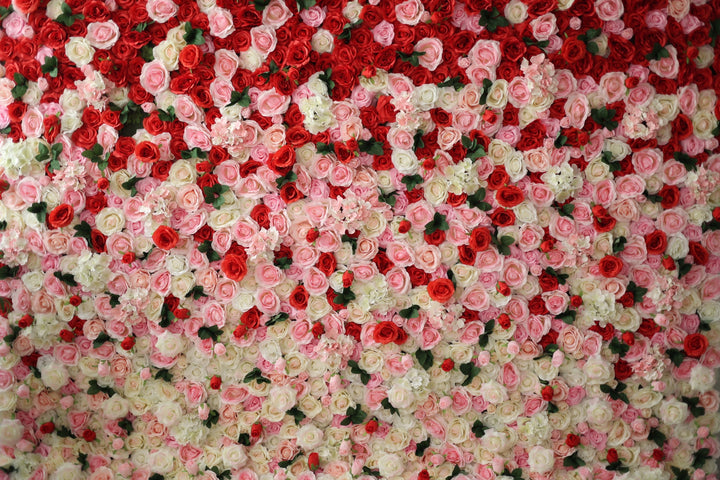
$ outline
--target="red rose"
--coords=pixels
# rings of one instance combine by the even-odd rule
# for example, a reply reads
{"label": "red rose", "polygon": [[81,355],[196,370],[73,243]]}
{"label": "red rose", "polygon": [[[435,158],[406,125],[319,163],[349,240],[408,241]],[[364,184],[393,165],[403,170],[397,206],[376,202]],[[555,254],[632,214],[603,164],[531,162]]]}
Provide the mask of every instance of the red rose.
{"label": "red rose", "polygon": [[135,344],[135,337],[131,336],[128,336],[121,342],[121,346],[124,350],[128,351],[132,349]]}
{"label": "red rose", "polygon": [[498,316],[498,323],[502,328],[506,330],[510,328],[511,324],[510,316],[504,313]]}
{"label": "red rose", "polygon": [[373,419],[371,419],[365,426],[365,430],[368,434],[372,434],[378,430],[378,424],[377,420]]}
{"label": "red rose", "polygon": [[56,115],[52,115],[44,118],[44,134],[45,138],[49,143],[53,143],[60,131],[60,118]]}
{"label": "red rose", "polygon": [[515,215],[513,211],[505,209],[498,208],[490,215],[493,225],[504,227],[513,225],[515,222]]}
{"label": "red rose", "polygon": [[547,271],[543,271],[538,279],[539,280],[539,284],[543,292],[552,291],[558,289],[559,283],[556,277],[552,275],[550,275]]}
{"label": "red rose", "polygon": [[182,66],[188,69],[193,69],[199,65],[202,57],[202,52],[197,45],[186,45],[181,51],[179,57],[179,61]]}
{"label": "red rose", "polygon": [[446,235],[444,231],[440,230],[436,230],[431,234],[424,233],[424,239],[427,244],[437,246],[441,245],[446,239]]}
{"label": "red rose", "polygon": [[572,448],[577,447],[580,443],[580,437],[574,434],[568,434],[565,441],[566,445]]}
{"label": "red rose", "polygon": [[531,314],[538,315],[543,315],[549,313],[546,306],[545,302],[540,295],[533,297],[528,303],[528,307]]}
{"label": "red rose", "polygon": [[135,154],[138,160],[145,163],[152,163],[158,161],[160,157],[160,151],[158,146],[153,143],[149,141],[144,141],[137,144],[135,148]]}
{"label": "red rose", "polygon": [[565,40],[561,49],[561,55],[565,61],[571,64],[577,62],[583,58],[587,53],[587,51],[585,43],[576,37],[572,37]]}
{"label": "red rose", "polygon": [[222,383],[222,381],[220,377],[216,375],[213,375],[210,380],[209,384],[211,389],[216,390],[217,390],[221,387]]}
{"label": "red rose", "polygon": [[607,461],[610,463],[614,463],[619,461],[619,457],[617,452],[615,448],[610,448],[607,453]]}
{"label": "red rose", "polygon": [[376,255],[372,260],[376,265],[380,273],[384,275],[392,268],[396,265],[389,259],[384,251],[379,251]]}
{"label": "red rose", "polygon": [[394,106],[390,101],[391,97],[387,95],[383,95],[378,98],[377,104],[378,120],[382,123],[387,123],[394,122],[396,117],[397,111]]}
{"label": "red rose", "polygon": [[360,341],[362,328],[359,324],[352,322],[348,322],[345,327],[345,334],[352,337],[357,341]]}
{"label": "red rose", "polygon": [[373,331],[373,340],[377,343],[384,344],[388,344],[394,342],[397,337],[398,327],[391,321],[383,321],[376,325]]}
{"label": "red rose", "polygon": [[453,360],[449,358],[446,358],[442,363],[440,367],[443,371],[447,372],[451,371],[454,367],[455,365]]}
{"label": "red rose", "polygon": [[179,241],[179,236],[177,232],[170,227],[162,225],[155,230],[152,237],[155,245],[164,250],[169,250],[175,247]]}
{"label": "red rose", "polygon": [[170,170],[172,166],[173,162],[168,160],[163,161],[159,161],[153,164],[151,172],[151,176],[161,181],[165,181],[168,178]]}
{"label": "red rose", "polygon": [[503,166],[498,166],[490,175],[487,180],[488,184],[488,189],[496,190],[505,185],[509,182],[510,178]]}
{"label": "red rose", "polygon": [[315,452],[313,452],[309,454],[308,459],[308,468],[313,472],[319,469],[320,465],[319,454]]}
{"label": "red rose", "polygon": [[465,245],[458,246],[459,261],[463,264],[473,266],[475,262],[477,255],[475,250],[469,246]]}
{"label": "red rose", "polygon": [[571,305],[576,308],[580,307],[583,303],[582,297],[578,295],[573,295],[570,300]]}
{"label": "red rose", "polygon": [[21,328],[26,328],[32,325],[32,324],[34,320],[32,316],[28,314],[25,314],[18,322],[18,326]]}
{"label": "red rose", "polygon": [[633,373],[632,368],[629,363],[622,359],[619,359],[614,365],[615,378],[619,381],[623,381],[631,377]]}
{"label": "red rose", "polygon": [[243,279],[247,272],[247,266],[244,258],[238,255],[228,254],[222,259],[221,268],[226,277],[232,280],[239,281]]}
{"label": "red rose", "polygon": [[693,258],[695,263],[699,265],[706,265],[709,259],[709,252],[699,242],[691,241],[689,244],[689,253]]}
{"label": "red rose", "polygon": [[262,314],[259,309],[255,305],[247,311],[240,315],[240,320],[241,324],[250,330],[258,327],[259,325]]}
{"label": "red rose", "polygon": [[430,480],[430,475],[427,469],[424,469],[418,473],[418,475],[417,480]]}
{"label": "red rose", "polygon": [[444,278],[429,281],[427,288],[430,298],[440,303],[445,303],[452,298],[455,292],[455,288],[451,280]]}
{"label": "red rose", "polygon": [[422,285],[427,285],[430,280],[430,275],[426,272],[413,266],[409,266],[405,268],[407,272],[410,277],[411,285],[415,287]]}
{"label": "red rose", "polygon": [[622,269],[624,265],[622,260],[612,255],[608,255],[599,261],[600,274],[607,278],[613,278],[617,276]]}
{"label": "red rose", "polygon": [[61,204],[48,213],[46,218],[46,222],[49,228],[53,229],[60,228],[67,226],[71,223],[74,217],[74,211],[72,206],[68,204]]}
{"label": "red rose", "polygon": [[707,349],[709,345],[708,339],[702,334],[698,333],[694,333],[686,336],[683,342],[683,347],[687,355],[694,358],[699,358]]}
{"label": "red rose", "polygon": [[541,395],[544,401],[551,401],[553,397],[554,393],[552,386],[548,385],[545,385],[541,390]]}
{"label": "red rose", "polygon": [[291,294],[289,300],[290,305],[294,308],[299,310],[303,310],[308,306],[309,293],[303,285],[297,285]]}
{"label": "red rose", "polygon": [[288,205],[297,201],[301,200],[304,196],[297,188],[295,182],[289,182],[282,187],[279,193],[282,200]]}
{"label": "red rose", "polygon": [[54,423],[50,421],[50,422],[43,423],[40,427],[40,432],[44,434],[48,434],[52,433],[55,429],[55,427]]}
{"label": "red rose", "polygon": [[89,429],[87,429],[83,431],[82,436],[85,441],[90,442],[94,441],[96,438],[96,433]]}
{"label": "red rose", "polygon": [[253,438],[259,437],[262,434],[263,428],[262,424],[258,423],[254,423],[251,427],[250,433]]}
{"label": "red rose", "polygon": [[265,204],[258,204],[251,210],[250,215],[251,218],[256,221],[260,227],[266,229],[270,227],[270,222],[269,218],[270,210]]}
{"label": "red rose", "polygon": [[674,185],[665,185],[657,194],[662,198],[661,202],[661,206],[665,209],[669,209],[674,207],[679,203],[680,192],[678,187]]}
{"label": "red rose", "polygon": [[657,230],[645,236],[645,239],[647,251],[648,254],[660,254],[664,253],[667,247],[667,237],[665,233],[661,230]]}
{"label": "red rose", "polygon": [[511,208],[520,204],[524,199],[524,194],[522,190],[514,185],[504,186],[497,190],[496,195],[496,199],[499,204],[503,207],[507,208]]}
{"label": "red rose", "polygon": [[39,0],[14,0],[13,4],[17,10],[24,14],[28,14],[35,11],[39,5]]}
{"label": "red rose", "polygon": [[469,246],[476,252],[482,251],[486,250],[489,246],[492,238],[490,233],[488,229],[484,227],[479,227],[474,229],[471,233],[469,241]]}
{"label": "red rose", "polygon": [[329,277],[336,269],[337,265],[337,261],[332,253],[328,252],[323,252],[319,256],[315,266],[324,274]]}

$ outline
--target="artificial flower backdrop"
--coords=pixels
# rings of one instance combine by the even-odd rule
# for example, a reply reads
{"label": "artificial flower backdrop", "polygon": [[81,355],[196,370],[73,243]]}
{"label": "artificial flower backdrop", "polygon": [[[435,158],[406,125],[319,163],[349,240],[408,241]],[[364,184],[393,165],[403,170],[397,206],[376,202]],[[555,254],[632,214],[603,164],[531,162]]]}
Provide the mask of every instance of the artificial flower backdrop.
{"label": "artificial flower backdrop", "polygon": [[720,426],[715,374],[720,362],[720,168],[717,92],[720,88],[720,1],[716,0],[403,0],[104,0],[2,0],[0,42],[0,409],[0,479],[296,479],[519,480],[570,479],[715,480]]}

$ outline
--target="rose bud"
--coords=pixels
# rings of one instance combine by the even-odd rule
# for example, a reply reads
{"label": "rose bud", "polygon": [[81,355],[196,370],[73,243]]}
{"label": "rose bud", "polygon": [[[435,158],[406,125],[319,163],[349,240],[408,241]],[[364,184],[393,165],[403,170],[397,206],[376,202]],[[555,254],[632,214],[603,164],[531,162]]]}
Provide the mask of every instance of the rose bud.
{"label": "rose bud", "polygon": [[210,387],[215,390],[217,390],[221,387],[222,381],[220,377],[216,375],[214,375],[210,380]]}
{"label": "rose bud", "polygon": [[318,338],[325,332],[323,324],[320,322],[316,322],[313,326],[311,330],[311,331],[315,338]]}
{"label": "rose bud", "polygon": [[503,281],[499,281],[497,285],[497,292],[504,296],[509,296],[511,293],[510,289],[507,284]]}
{"label": "rose bud", "polygon": [[28,314],[25,314],[18,322],[18,326],[21,328],[26,328],[32,325],[34,321],[34,318]]}
{"label": "rose bud", "polygon": [[363,77],[367,78],[371,78],[375,76],[377,72],[375,67],[372,65],[367,65],[363,68],[362,75]]}
{"label": "rose bud", "polygon": [[579,445],[580,443],[580,437],[574,434],[568,434],[565,442],[567,446],[572,447],[570,448],[575,447]]}
{"label": "rose bud", "polygon": [[378,423],[376,419],[371,419],[365,426],[365,430],[368,434],[372,434],[378,430]]}
{"label": "rose bud", "polygon": [[451,371],[454,367],[455,365],[453,360],[449,358],[446,358],[442,363],[440,367],[443,371],[447,372]]}
{"label": "rose bud", "polygon": [[668,256],[664,258],[663,257],[662,263],[663,267],[668,271],[672,271],[676,269],[676,265],[674,260],[672,257]]}
{"label": "rose bud", "polygon": [[70,297],[69,301],[72,306],[78,306],[82,303],[82,299],[81,297],[77,295],[74,295]]}
{"label": "rose bud", "polygon": [[97,183],[97,187],[101,190],[104,190],[108,188],[110,184],[109,180],[107,178],[103,177],[99,179]]}
{"label": "rose bud", "polygon": [[687,49],[687,57],[691,60],[695,60],[699,53],[698,47],[692,46]]}
{"label": "rose bud", "polygon": [[251,430],[250,433],[253,438],[259,437],[262,433],[263,429],[262,424],[258,423],[256,423],[251,426]]}
{"label": "rose bud", "polygon": [[607,460],[609,463],[613,463],[618,462],[619,458],[618,454],[616,449],[612,448],[608,450],[607,455]]}
{"label": "rose bud", "polygon": [[190,312],[188,309],[182,308],[178,308],[172,313],[179,319],[186,319],[190,317]]}
{"label": "rose bud", "polygon": [[67,342],[71,342],[76,334],[74,332],[66,329],[62,329],[59,334],[60,338],[64,341]]}
{"label": "rose bud", "polygon": [[717,221],[720,221],[720,207],[715,207],[712,212],[712,214],[713,218]]}
{"label": "rose bud", "polygon": [[247,332],[247,328],[243,324],[239,324],[235,329],[232,335],[236,338],[241,338],[245,336]]}
{"label": "rose bud", "polygon": [[543,400],[548,401],[552,400],[554,393],[553,388],[549,385],[542,387],[541,393]]}
{"label": "rose bud", "polygon": [[555,242],[548,240],[542,242],[540,246],[540,250],[544,253],[546,253],[553,249],[554,243]]}
{"label": "rose bud", "polygon": [[350,271],[345,271],[343,274],[342,278],[343,284],[343,288],[348,288],[352,285],[354,278],[354,274]]}
{"label": "rose bud", "polygon": [[490,123],[494,123],[497,119],[497,114],[491,110],[485,110],[482,116],[483,121]]}
{"label": "rose bud", "polygon": [[87,429],[83,431],[82,435],[83,439],[87,441],[87,442],[91,442],[95,440],[96,438],[96,434],[93,430]]}
{"label": "rose bud", "polygon": [[308,468],[313,472],[319,469],[320,467],[319,454],[315,452],[313,452],[309,454],[308,459]]}
{"label": "rose bud", "polygon": [[498,320],[499,325],[504,329],[506,330],[510,328],[511,324],[510,318],[507,314],[503,313],[504,314],[499,315]]}
{"label": "rose bud", "polygon": [[571,305],[576,308],[580,307],[583,303],[582,297],[578,295],[573,295],[570,300]]}
{"label": "rose bud", "polygon": [[631,332],[624,332],[622,335],[622,339],[625,344],[632,346],[635,342],[635,338],[633,333]]}
{"label": "rose bud", "polygon": [[122,263],[127,264],[129,264],[136,260],[136,256],[134,252],[128,252],[123,255],[122,259]]}
{"label": "rose bud", "polygon": [[640,81],[638,77],[633,76],[631,77],[626,78],[625,82],[625,86],[630,89],[636,87],[639,83]]}
{"label": "rose bud", "polygon": [[44,434],[48,434],[52,433],[55,429],[55,427],[54,423],[50,421],[50,422],[43,423],[40,427],[40,432]]}
{"label": "rose bud", "polygon": [[435,168],[435,162],[432,158],[428,158],[424,160],[422,165],[425,170],[431,170]]}
{"label": "rose bud", "polygon": [[399,225],[398,228],[398,232],[402,234],[406,233],[410,230],[411,226],[411,223],[407,220],[402,220]]}
{"label": "rose bud", "polygon": [[652,456],[654,460],[658,461],[658,462],[663,460],[665,456],[663,450],[658,448],[657,448],[653,450]]}
{"label": "rose bud", "polygon": [[132,349],[135,344],[135,337],[133,336],[128,336],[121,342],[121,346],[124,350],[128,351]]}
{"label": "rose bud", "polygon": [[319,236],[319,232],[317,228],[313,228],[307,232],[306,239],[307,243],[313,243]]}

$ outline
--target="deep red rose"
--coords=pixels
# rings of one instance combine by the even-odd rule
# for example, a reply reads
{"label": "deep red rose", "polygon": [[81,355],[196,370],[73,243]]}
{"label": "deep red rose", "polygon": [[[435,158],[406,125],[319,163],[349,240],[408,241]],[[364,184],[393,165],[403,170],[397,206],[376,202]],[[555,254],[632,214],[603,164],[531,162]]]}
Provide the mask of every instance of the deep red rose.
{"label": "deep red rose", "polygon": [[430,475],[427,469],[424,469],[418,473],[418,475],[417,480],[430,480]]}
{"label": "deep red rose", "polygon": [[490,216],[493,224],[501,227],[510,226],[515,223],[515,215],[513,211],[505,209],[497,208]]}
{"label": "deep red rose", "polygon": [[430,280],[430,275],[426,272],[412,265],[405,268],[410,278],[411,284],[414,288],[415,287],[423,285],[427,285]]}
{"label": "deep red rose", "polygon": [[87,429],[83,431],[82,436],[85,441],[90,442],[94,441],[96,438],[96,433],[89,429]]}
{"label": "deep red rose", "polygon": [[127,336],[122,340],[121,345],[121,346],[124,350],[128,351],[132,349],[136,342],[136,341],[134,336]]}
{"label": "deep red rose", "polygon": [[179,57],[179,61],[182,66],[188,69],[196,68],[200,63],[202,56],[202,52],[199,47],[200,46],[190,44],[184,47],[181,51]]}
{"label": "deep red rose", "polygon": [[397,337],[398,328],[396,324],[391,321],[382,321],[376,325],[373,331],[373,340],[377,343],[384,344],[388,344],[394,342]]}
{"label": "deep red rose", "polygon": [[610,448],[607,453],[607,461],[610,463],[614,463],[619,461],[619,457],[617,452],[615,448]]}
{"label": "deep red rose", "polygon": [[570,64],[580,61],[587,53],[587,49],[584,42],[576,37],[570,37],[565,40],[561,49],[561,55],[566,62]]}
{"label": "deep red rose", "polygon": [[504,38],[501,43],[500,48],[503,53],[503,58],[511,61],[516,62],[520,60],[528,49],[525,43],[514,36]]}
{"label": "deep red rose", "polygon": [[633,306],[635,302],[634,300],[634,296],[632,292],[625,292],[617,301],[617,303],[621,303],[624,307],[629,308]]}
{"label": "deep red rose", "polygon": [[305,310],[308,304],[309,293],[303,285],[297,285],[291,294],[289,300],[290,305],[294,308],[300,310]]}
{"label": "deep red rose", "polygon": [[614,365],[615,378],[619,381],[623,381],[631,377],[633,373],[632,368],[629,363],[622,359],[619,359]]}
{"label": "deep red rose", "polygon": [[280,191],[280,196],[283,201],[288,205],[297,201],[301,200],[304,196],[297,188],[295,182],[289,182],[282,187]]}
{"label": "deep red rose", "polygon": [[256,328],[259,326],[262,315],[259,309],[255,305],[251,308],[242,314],[241,313],[240,320],[241,324],[246,327],[247,330],[251,330]]}
{"label": "deep red rose", "polygon": [[269,218],[270,210],[265,204],[259,204],[252,208],[250,213],[250,217],[262,228],[266,229],[270,227],[270,222]]}
{"label": "deep red rose", "polygon": [[428,294],[432,300],[434,300],[440,303],[445,303],[451,299],[455,292],[455,288],[451,280],[444,278],[433,280],[428,283],[427,288]]}
{"label": "deep red rose", "polygon": [[645,236],[645,241],[648,254],[654,254],[656,255],[664,253],[667,247],[667,235],[663,231],[659,230],[655,230],[655,231]]}
{"label": "deep red rose", "polygon": [[674,207],[679,203],[680,192],[678,187],[674,185],[664,185],[662,189],[657,193],[662,198],[661,202],[661,206],[665,209],[669,209]]}
{"label": "deep red rose", "polygon": [[601,275],[607,278],[613,278],[617,276],[622,269],[624,265],[622,260],[617,257],[610,255],[608,255],[601,259],[598,265]]}
{"label": "deep red rose", "polygon": [[503,207],[507,208],[511,208],[520,204],[524,199],[524,194],[522,190],[516,186],[510,185],[499,188],[496,193],[496,199],[499,204]]}
{"label": "deep red rose", "polygon": [[72,206],[68,204],[60,204],[47,214],[46,221],[48,227],[52,229],[61,228],[69,225],[72,221],[74,217],[74,210]]}
{"label": "deep red rose", "polygon": [[538,279],[539,280],[539,284],[541,288],[544,292],[556,290],[559,285],[558,281],[556,277],[543,270],[543,271]]}
{"label": "deep red rose", "polygon": [[156,246],[164,250],[169,250],[175,247],[179,241],[179,235],[175,230],[168,226],[162,225],[157,228],[153,234],[152,238]]}
{"label": "deep red rose", "polygon": [[577,447],[580,443],[580,437],[577,435],[571,433],[569,434],[568,434],[565,441],[566,445],[572,448]]}
{"label": "deep red rose", "polygon": [[160,156],[160,152],[159,147],[155,144],[149,141],[142,141],[136,145],[135,150],[135,154],[138,160],[145,163],[153,163],[159,160]]}
{"label": "deep red rose", "polygon": [[709,259],[709,252],[703,247],[701,243],[693,241],[689,241],[689,254],[693,256],[694,263],[698,265],[706,265]]}
{"label": "deep red rose", "polygon": [[613,338],[615,331],[614,327],[610,322],[603,327],[596,323],[596,324],[589,328],[589,330],[593,331],[601,335],[604,341],[609,341]]}
{"label": "deep red rose", "polygon": [[548,385],[545,385],[541,390],[541,395],[543,400],[547,401],[551,401],[554,395],[554,391],[552,386]]}
{"label": "deep red rose", "polygon": [[510,178],[503,166],[497,166],[490,175],[487,180],[488,184],[488,189],[496,190],[507,184],[510,180]]}
{"label": "deep red rose", "polygon": [[170,170],[172,166],[173,162],[168,160],[163,161],[159,161],[153,164],[151,172],[151,176],[159,180],[164,181],[168,178]]}
{"label": "deep red rose", "polygon": [[373,259],[373,263],[375,263],[378,268],[379,272],[384,275],[392,268],[396,265],[389,259],[385,251],[379,251]]}
{"label": "deep red rose", "polygon": [[386,95],[378,97],[377,106],[378,118],[381,123],[387,123],[394,122],[396,117],[397,112],[395,108],[390,101],[391,97]]}
{"label": "deep red rose", "polygon": [[427,244],[437,246],[441,245],[446,239],[446,235],[444,231],[440,230],[436,230],[431,234],[424,233],[424,239]]}
{"label": "deep red rose", "polygon": [[359,324],[352,322],[348,322],[345,326],[345,334],[352,337],[357,341],[360,341],[362,328]]}
{"label": "deep red rose", "polygon": [[97,131],[91,127],[87,125],[83,125],[72,133],[71,137],[75,144],[81,148],[85,150],[92,148],[96,144],[97,136]]}
{"label": "deep red rose", "polygon": [[546,306],[545,301],[539,295],[532,298],[528,303],[528,308],[530,312],[535,315],[543,315],[549,313]]}
{"label": "deep red rose", "polygon": [[49,421],[50,422],[43,423],[40,427],[39,429],[41,433],[45,434],[49,434],[53,432],[55,430],[55,426],[53,422]]}
{"label": "deep red rose", "polygon": [[483,251],[487,249],[491,243],[492,237],[490,232],[487,228],[483,227],[477,227],[471,232],[469,240],[469,246],[476,252]]}
{"label": "deep red rose", "polygon": [[323,252],[319,256],[315,266],[324,274],[329,277],[336,269],[337,265],[337,261],[332,253],[328,252]]}
{"label": "deep red rose", "polygon": [[238,255],[228,254],[222,259],[221,268],[226,277],[232,280],[239,281],[243,279],[247,272],[247,267],[245,259]]}

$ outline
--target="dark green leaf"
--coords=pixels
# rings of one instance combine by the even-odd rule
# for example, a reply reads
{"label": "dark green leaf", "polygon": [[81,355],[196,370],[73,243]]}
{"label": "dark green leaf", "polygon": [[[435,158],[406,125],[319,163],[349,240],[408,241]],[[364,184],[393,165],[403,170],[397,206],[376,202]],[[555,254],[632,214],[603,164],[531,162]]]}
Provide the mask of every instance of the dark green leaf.
{"label": "dark green leaf", "polygon": [[56,278],[71,287],[77,287],[78,285],[76,281],[75,280],[73,275],[69,273],[65,274],[59,271],[55,271],[53,274]]}
{"label": "dark green leaf", "polygon": [[566,467],[577,468],[585,465],[586,464],[578,455],[577,451],[572,454],[573,455],[568,456],[563,459],[563,465]]}
{"label": "dark green leaf", "polygon": [[658,447],[662,448],[668,437],[655,427],[650,428],[647,439],[654,442],[658,445]]}
{"label": "dark green leaf", "polygon": [[430,446],[430,442],[431,442],[429,438],[427,438],[427,439],[418,443],[416,443],[415,455],[419,457],[423,456],[426,449]]}
{"label": "dark green leaf", "polygon": [[287,411],[287,414],[292,416],[293,417],[296,424],[297,425],[299,425],[306,417],[306,415],[296,407],[293,407]]}
{"label": "dark green leaf", "polygon": [[415,353],[416,359],[417,357],[418,362],[425,370],[429,370],[433,366],[434,360],[434,356],[430,350],[422,350],[418,349]]}
{"label": "dark green leaf", "polygon": [[407,175],[402,178],[401,182],[406,185],[408,193],[413,190],[418,186],[422,184],[424,181],[423,177],[417,174],[412,175]]}
{"label": "dark green leaf", "polygon": [[248,93],[250,87],[245,87],[242,92],[233,91],[231,94],[231,100],[229,105],[231,106],[237,104],[243,107],[247,107],[251,104],[251,99]]}
{"label": "dark green leaf", "polygon": [[185,33],[183,37],[187,44],[198,45],[203,45],[205,42],[202,29],[197,29],[193,28],[189,22],[185,22]]}
{"label": "dark green leaf", "polygon": [[20,266],[11,267],[7,265],[3,265],[0,269],[0,279],[14,278],[17,274],[19,270]]}
{"label": "dark green leaf", "polygon": [[28,211],[35,214],[39,222],[45,223],[46,219],[47,209],[47,204],[43,201],[34,203],[29,207],[28,206]]}
{"label": "dark green leaf", "polygon": [[172,375],[169,371],[168,369],[159,369],[157,373],[156,373],[154,377],[155,379],[162,380],[166,382],[172,382]]}
{"label": "dark green leaf", "polygon": [[[358,140],[358,147],[360,151],[372,155],[383,155],[384,151],[382,142],[377,141],[373,137],[368,140]],[[410,188],[407,189],[410,190]]]}
{"label": "dark green leaf", "polygon": [[267,321],[265,325],[267,326],[271,326],[277,323],[288,320],[289,318],[289,314],[285,312],[281,312],[279,313],[274,315]]}
{"label": "dark green leaf", "polygon": [[682,363],[686,356],[684,350],[670,348],[666,350],[666,354],[670,359],[674,366],[679,367]]}
{"label": "dark green leaf", "polygon": [[413,305],[409,307],[401,310],[399,312],[400,317],[403,318],[407,319],[414,318],[418,318],[419,316],[420,307],[417,305]]}
{"label": "dark green leaf", "polygon": [[209,327],[205,326],[201,327],[198,331],[198,337],[203,340],[208,339],[212,339],[214,343],[218,341],[216,340],[222,335],[223,331],[219,329],[217,325],[213,325]]}
{"label": "dark green leaf", "polygon": [[436,230],[447,231],[449,228],[449,224],[447,223],[445,215],[440,214],[439,212],[435,212],[434,216],[432,221],[428,222],[425,226],[425,233],[428,235],[432,235]]}
{"label": "dark green leaf", "polygon": [[463,90],[464,86],[460,77],[456,76],[451,78],[449,77],[444,81],[438,84],[438,87],[451,87],[458,91]]}
{"label": "dark green leaf", "polygon": [[395,205],[397,200],[396,196],[398,192],[391,192],[387,194],[380,193],[378,197],[379,201],[387,204],[394,208]]}
{"label": "dark green leaf", "polygon": [[480,420],[476,420],[473,425],[472,427],[472,431],[475,436],[475,437],[479,439],[483,437],[485,432],[487,429]]}
{"label": "dark green leaf", "polygon": [[287,173],[287,174],[276,179],[276,183],[278,188],[280,188],[289,183],[293,182],[297,180],[297,175],[295,172],[291,171]]}
{"label": "dark green leaf", "polygon": [[396,414],[400,411],[397,408],[393,407],[388,398],[384,398],[381,403],[381,405],[384,409],[390,410],[391,414]]}

